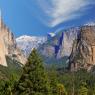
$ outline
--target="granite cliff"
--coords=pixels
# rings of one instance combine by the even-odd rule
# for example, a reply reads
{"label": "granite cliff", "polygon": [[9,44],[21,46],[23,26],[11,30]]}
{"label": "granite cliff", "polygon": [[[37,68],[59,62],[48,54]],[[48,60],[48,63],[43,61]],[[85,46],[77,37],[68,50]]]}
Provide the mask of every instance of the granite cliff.
{"label": "granite cliff", "polygon": [[53,63],[51,62],[57,63],[55,62],[60,63],[60,59],[62,64],[62,61],[64,65],[64,60],[63,60],[65,57],[65,64],[70,65],[68,66],[71,71],[76,70],[83,68],[88,70],[92,70],[91,69],[95,64],[95,25],[85,25],[81,27],[76,27],[65,30],[62,30],[58,32],[59,33],[54,36],[41,46],[40,47],[39,52],[40,50],[40,54],[42,54],[43,58],[44,58],[46,63]]}
{"label": "granite cliff", "polygon": [[13,60],[17,60],[19,62],[24,64],[26,60],[25,59],[20,50],[20,49],[17,48],[16,43],[14,36],[12,32],[10,32],[9,28],[4,24],[1,18],[0,19],[0,65],[7,66],[7,62],[6,58],[7,56],[11,58]]}
{"label": "granite cliff", "polygon": [[63,30],[63,29],[59,31],[58,32],[58,33],[52,35],[54,36],[49,36],[49,33],[48,35],[47,39],[48,38],[46,42],[38,48],[38,50],[43,57],[46,63],[64,63],[63,60],[65,57],[67,59],[70,55],[72,50],[73,42],[77,37],[78,34],[80,29],[79,27],[74,27],[69,29]]}
{"label": "granite cliff", "polygon": [[80,32],[78,36],[77,34],[77,39],[75,39],[73,43],[72,52],[69,59],[69,66],[71,71],[77,70],[83,68],[88,69],[86,70],[91,70],[91,69],[95,64],[95,26],[84,26],[80,28]]}

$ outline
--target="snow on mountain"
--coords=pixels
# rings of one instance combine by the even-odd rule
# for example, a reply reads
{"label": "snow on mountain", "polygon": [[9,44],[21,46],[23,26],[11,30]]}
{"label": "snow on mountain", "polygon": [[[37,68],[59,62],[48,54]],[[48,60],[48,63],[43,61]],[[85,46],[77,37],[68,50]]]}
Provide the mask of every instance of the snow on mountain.
{"label": "snow on mountain", "polygon": [[52,32],[51,32],[47,34],[47,39],[49,40],[55,36],[56,34]]}
{"label": "snow on mountain", "polygon": [[44,43],[47,39],[46,37],[30,36],[24,35],[19,37],[16,39],[16,40],[18,48],[20,48],[26,57],[28,56],[33,48],[38,48],[39,46],[40,45]]}
{"label": "snow on mountain", "polygon": [[48,33],[48,36],[53,37],[57,34],[50,32],[52,33]]}

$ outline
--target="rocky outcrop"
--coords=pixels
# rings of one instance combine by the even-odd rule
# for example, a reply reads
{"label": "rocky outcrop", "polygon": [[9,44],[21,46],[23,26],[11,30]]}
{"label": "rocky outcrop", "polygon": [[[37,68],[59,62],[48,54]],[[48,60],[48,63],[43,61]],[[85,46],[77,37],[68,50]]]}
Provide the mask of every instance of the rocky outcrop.
{"label": "rocky outcrop", "polygon": [[73,27],[75,28],[71,28],[66,30],[62,30],[60,31],[52,37],[51,38],[49,37],[51,39],[46,40],[48,41],[46,42],[41,46],[40,47],[39,49],[40,53],[41,54],[45,57],[50,58],[60,59],[66,56],[70,56],[72,50],[73,42],[77,37],[78,32],[79,34],[79,29],[81,28],[78,27]]}
{"label": "rocky outcrop", "polygon": [[76,27],[65,30],[62,30],[57,33],[59,34],[57,34],[47,41],[47,42],[42,45],[41,45],[39,49],[41,55],[42,54],[44,56],[45,60],[48,59],[50,64],[51,61],[52,63],[52,59],[54,60],[58,60],[64,58],[65,56],[69,57],[69,68],[71,71],[76,70],[83,68],[88,69],[86,70],[90,70],[93,66],[94,64],[95,66],[95,26],[93,25],[87,25],[80,27]]}
{"label": "rocky outcrop", "polygon": [[9,29],[3,22],[1,18],[0,21],[0,65],[8,66],[7,65],[6,56],[10,56],[11,58],[20,62],[24,64],[26,60],[25,59],[23,55],[22,55],[20,51],[16,46],[16,42],[13,33],[12,35],[12,31],[11,33]]}
{"label": "rocky outcrop", "polygon": [[73,42],[76,38],[77,40],[77,36],[79,33],[80,28],[78,27],[74,27],[76,28],[71,28],[67,30],[62,32],[60,39],[59,37],[59,42],[57,46],[58,48],[58,50],[55,48],[55,52],[57,50],[56,57],[59,59],[65,56],[70,56],[72,50]]}
{"label": "rocky outcrop", "polygon": [[77,39],[75,39],[73,45],[72,52],[69,59],[69,66],[71,71],[77,70],[83,68],[88,69],[86,70],[91,70],[91,69],[95,64],[95,26],[83,26],[82,28],[81,26],[80,32],[77,37]]}

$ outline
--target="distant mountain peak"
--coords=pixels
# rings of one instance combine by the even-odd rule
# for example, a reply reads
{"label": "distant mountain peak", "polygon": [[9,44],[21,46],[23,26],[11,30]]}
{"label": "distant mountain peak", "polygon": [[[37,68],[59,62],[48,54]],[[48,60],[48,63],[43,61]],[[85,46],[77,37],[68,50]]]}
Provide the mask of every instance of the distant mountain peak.
{"label": "distant mountain peak", "polygon": [[44,38],[43,39],[46,37],[40,36],[42,37],[38,36],[32,36],[24,35],[19,37],[15,40],[17,41],[22,40],[26,41],[30,40],[35,41],[36,40]]}
{"label": "distant mountain peak", "polygon": [[25,56],[28,57],[28,56],[32,50],[34,48],[38,49],[36,48],[40,47],[38,46],[44,43],[47,39],[46,37],[40,36],[30,36],[25,35],[21,36],[16,39],[17,45],[17,47],[21,49]]}

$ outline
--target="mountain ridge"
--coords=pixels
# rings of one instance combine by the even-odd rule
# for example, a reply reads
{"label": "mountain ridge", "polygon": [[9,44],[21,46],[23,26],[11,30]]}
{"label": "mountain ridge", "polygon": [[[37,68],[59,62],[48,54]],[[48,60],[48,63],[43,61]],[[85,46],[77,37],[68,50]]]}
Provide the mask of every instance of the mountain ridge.
{"label": "mountain ridge", "polygon": [[[74,65],[71,60],[72,59],[71,56],[75,55],[73,51],[73,54],[72,52],[74,48],[74,44],[76,40],[77,42],[77,40],[82,38],[80,37],[84,35],[84,39],[86,35],[88,39],[89,38],[88,35],[81,34],[81,30],[83,27],[87,27],[85,29],[87,30],[85,30],[88,34],[90,30],[91,32],[93,31],[88,28],[90,27],[94,27],[95,25],[93,24],[94,25],[90,24],[87,24],[82,26],[76,27],[72,27],[68,29],[63,30],[65,29],[63,29],[56,33],[57,34],[52,33],[48,33],[47,38],[48,39],[44,41],[46,42],[41,43],[37,48],[37,49],[39,53],[43,58],[45,63],[53,63],[51,62],[55,63],[58,62],[56,63],[61,63],[70,65],[70,64]],[[23,38],[24,37],[25,39],[25,36],[21,37]],[[91,36],[92,37],[91,39],[95,37]],[[78,51],[77,49],[76,53]],[[71,66],[70,68],[72,68]],[[29,45],[30,47],[30,44]]]}
{"label": "mountain ridge", "polygon": [[38,49],[36,48],[40,47],[38,46],[44,43],[47,39],[46,37],[40,36],[30,36],[25,35],[21,36],[17,38],[16,39],[17,47],[20,48],[25,56],[28,57],[28,56],[32,50],[34,48]]}

